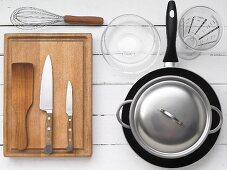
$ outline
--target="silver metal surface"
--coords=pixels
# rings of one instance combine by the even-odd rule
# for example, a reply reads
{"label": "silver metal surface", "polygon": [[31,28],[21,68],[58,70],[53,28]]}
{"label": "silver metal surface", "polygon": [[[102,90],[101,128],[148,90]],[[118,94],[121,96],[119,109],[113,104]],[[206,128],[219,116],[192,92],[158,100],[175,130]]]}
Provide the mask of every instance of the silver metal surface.
{"label": "silver metal surface", "polygon": [[45,63],[43,69],[41,82],[40,99],[40,109],[47,112],[48,113],[52,113],[53,107],[53,82],[52,69],[52,65],[51,60],[49,54],[46,58]]}
{"label": "silver metal surface", "polygon": [[67,86],[67,90],[66,103],[66,113],[70,116],[72,116],[73,111],[72,107],[73,105],[72,101],[73,102],[72,87],[72,85],[70,81],[69,81]]}
{"label": "silver metal surface", "polygon": [[[124,127],[131,128],[133,134],[138,143],[148,152],[157,156],[171,159],[185,156],[196,150],[205,140],[207,136],[212,130],[210,130],[212,121],[211,106],[207,97],[201,89],[194,83],[187,79],[176,76],[163,76],[150,81],[139,90],[133,99],[133,101],[125,101],[119,108],[117,114],[118,120],[122,125]],[[123,123],[120,117],[120,110],[123,105],[131,102],[129,119],[130,123],[130,126]],[[220,124],[213,130],[215,131],[220,129],[222,122],[222,112],[218,109],[216,110],[220,117]],[[168,116],[160,112],[161,108],[165,113],[169,113]],[[175,122],[171,120],[175,118]],[[180,123],[184,126],[179,126]]]}
{"label": "silver metal surface", "polygon": [[117,119],[120,124],[125,128],[131,129],[130,128],[130,126],[126,124],[122,121],[120,113],[122,113],[120,111],[122,107],[126,104],[132,103],[132,100],[127,100],[123,102],[118,108],[116,114]]}
{"label": "silver metal surface", "polygon": [[161,108],[161,109],[158,110],[165,115],[178,124],[178,125],[183,126],[183,123],[177,118],[175,116],[169,112]]}
{"label": "silver metal surface", "polygon": [[53,146],[51,145],[46,145],[44,148],[44,152],[48,154],[51,154],[53,151]]}
{"label": "silver metal surface", "polygon": [[[130,115],[130,123],[133,134],[137,140],[145,149],[163,157],[174,158],[189,153],[191,147],[195,148],[199,144],[198,142],[206,136],[210,128],[210,119],[211,119],[209,107],[210,107],[209,102],[202,94],[192,82],[182,78],[173,76],[164,76],[156,79],[152,81],[138,92],[132,104],[130,111],[132,115]],[[183,122],[184,128],[181,127],[158,111],[160,108],[164,108],[170,112],[175,113],[175,116]]]}
{"label": "silver metal surface", "polygon": [[211,105],[211,109],[215,111],[217,114],[218,112],[219,118],[220,116],[219,124],[213,129],[209,131],[209,135],[210,134],[216,133],[219,129],[220,130],[221,127],[223,123],[223,116],[221,111],[216,107]]}
{"label": "silver metal surface", "polygon": [[175,67],[176,65],[176,63],[174,62],[164,62],[164,67]]}
{"label": "silver metal surface", "polygon": [[21,7],[13,11],[10,18],[12,24],[21,29],[28,30],[39,28],[48,25],[52,25],[56,23],[63,23],[64,21],[63,17],[47,11],[42,9],[31,7]]}

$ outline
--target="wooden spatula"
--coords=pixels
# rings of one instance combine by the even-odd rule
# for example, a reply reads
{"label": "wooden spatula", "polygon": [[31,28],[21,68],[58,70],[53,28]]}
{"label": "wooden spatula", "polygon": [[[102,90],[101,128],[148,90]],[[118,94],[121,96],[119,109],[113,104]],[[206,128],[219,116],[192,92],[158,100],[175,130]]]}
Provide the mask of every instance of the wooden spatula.
{"label": "wooden spatula", "polygon": [[26,117],[29,109],[32,104],[33,100],[33,65],[30,63],[13,63],[12,66],[12,104],[14,112],[13,113],[16,118],[16,146],[18,150],[25,150],[27,147],[27,128]]}

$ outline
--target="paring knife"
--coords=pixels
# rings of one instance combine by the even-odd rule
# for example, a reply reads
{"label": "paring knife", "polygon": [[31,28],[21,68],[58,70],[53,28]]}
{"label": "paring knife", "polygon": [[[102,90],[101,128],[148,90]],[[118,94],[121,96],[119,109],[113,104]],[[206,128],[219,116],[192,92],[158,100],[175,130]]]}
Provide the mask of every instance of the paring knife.
{"label": "paring knife", "polygon": [[68,145],[66,149],[67,151],[72,152],[73,150],[73,108],[72,110],[73,104],[73,96],[72,85],[70,81],[69,80],[67,87],[66,104],[66,112],[68,116],[68,124],[67,129],[68,141]]}
{"label": "paring knife", "polygon": [[45,132],[46,130],[45,143],[46,145],[44,149],[44,152],[49,154],[52,153],[52,124],[53,98],[53,83],[52,66],[51,59],[49,55],[48,55],[45,61],[45,63],[43,69],[41,82],[40,97],[40,108],[41,110],[46,112],[47,116],[46,119],[46,123]]}

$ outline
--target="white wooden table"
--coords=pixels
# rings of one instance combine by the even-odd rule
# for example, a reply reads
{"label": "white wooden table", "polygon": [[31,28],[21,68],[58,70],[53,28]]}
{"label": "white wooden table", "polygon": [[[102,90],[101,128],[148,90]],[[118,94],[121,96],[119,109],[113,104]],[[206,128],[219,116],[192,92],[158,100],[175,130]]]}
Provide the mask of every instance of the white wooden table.
{"label": "white wooden table", "polygon": [[[165,25],[165,18],[166,8],[168,1],[160,0],[69,0],[28,0],[0,0],[0,125],[0,170],[28,170],[32,169],[43,170],[57,170],[64,169],[66,170],[79,169],[83,170],[122,169],[126,170],[163,169],[148,163],[135,154],[125,140],[121,127],[117,121],[115,115],[116,108],[124,99],[130,88],[136,80],[125,77],[115,72],[108,66],[100,52],[100,37],[107,24],[114,18],[122,14],[130,13],[137,14],[150,20],[156,27],[161,37],[161,56],[152,68],[152,70],[162,67],[162,59],[166,48]],[[3,96],[3,66],[4,54],[3,37],[5,33],[18,33],[24,32],[61,33],[70,32],[74,33],[89,32],[93,34],[93,156],[90,158],[7,158],[3,157]],[[219,98],[222,108],[224,116],[224,122],[222,130],[218,140],[212,150],[206,156],[196,163],[184,168],[186,169],[223,170],[227,169],[227,106],[227,35],[224,34],[222,40],[215,48],[208,52],[204,53],[198,58],[190,61],[180,60],[178,66],[191,70],[205,78],[209,82],[216,92]],[[24,6],[31,6],[44,9],[62,15],[66,14],[79,15],[96,15],[103,16],[105,20],[105,26],[58,26],[46,27],[42,29],[27,31],[20,30],[11,25],[9,18],[12,11],[17,8]],[[224,27],[224,32],[227,31],[227,14],[226,10],[227,4],[227,0],[192,0],[188,1],[176,0],[176,4],[178,9],[178,19],[186,9],[196,5],[202,5],[209,6],[217,11],[222,16]]]}

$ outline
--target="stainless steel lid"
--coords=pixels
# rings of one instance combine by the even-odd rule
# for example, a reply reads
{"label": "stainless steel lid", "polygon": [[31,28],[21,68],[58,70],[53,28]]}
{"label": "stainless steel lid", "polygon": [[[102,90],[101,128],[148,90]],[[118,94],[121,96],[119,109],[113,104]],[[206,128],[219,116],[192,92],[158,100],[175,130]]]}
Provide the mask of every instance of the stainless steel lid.
{"label": "stainless steel lid", "polygon": [[148,151],[161,157],[174,158],[181,157],[190,153],[200,146],[207,136],[210,128],[211,116],[210,104],[207,98],[200,88],[192,82],[183,78],[175,76],[165,76],[156,79],[146,84],[136,95],[132,103],[130,113],[130,126],[135,137],[142,147]]}

